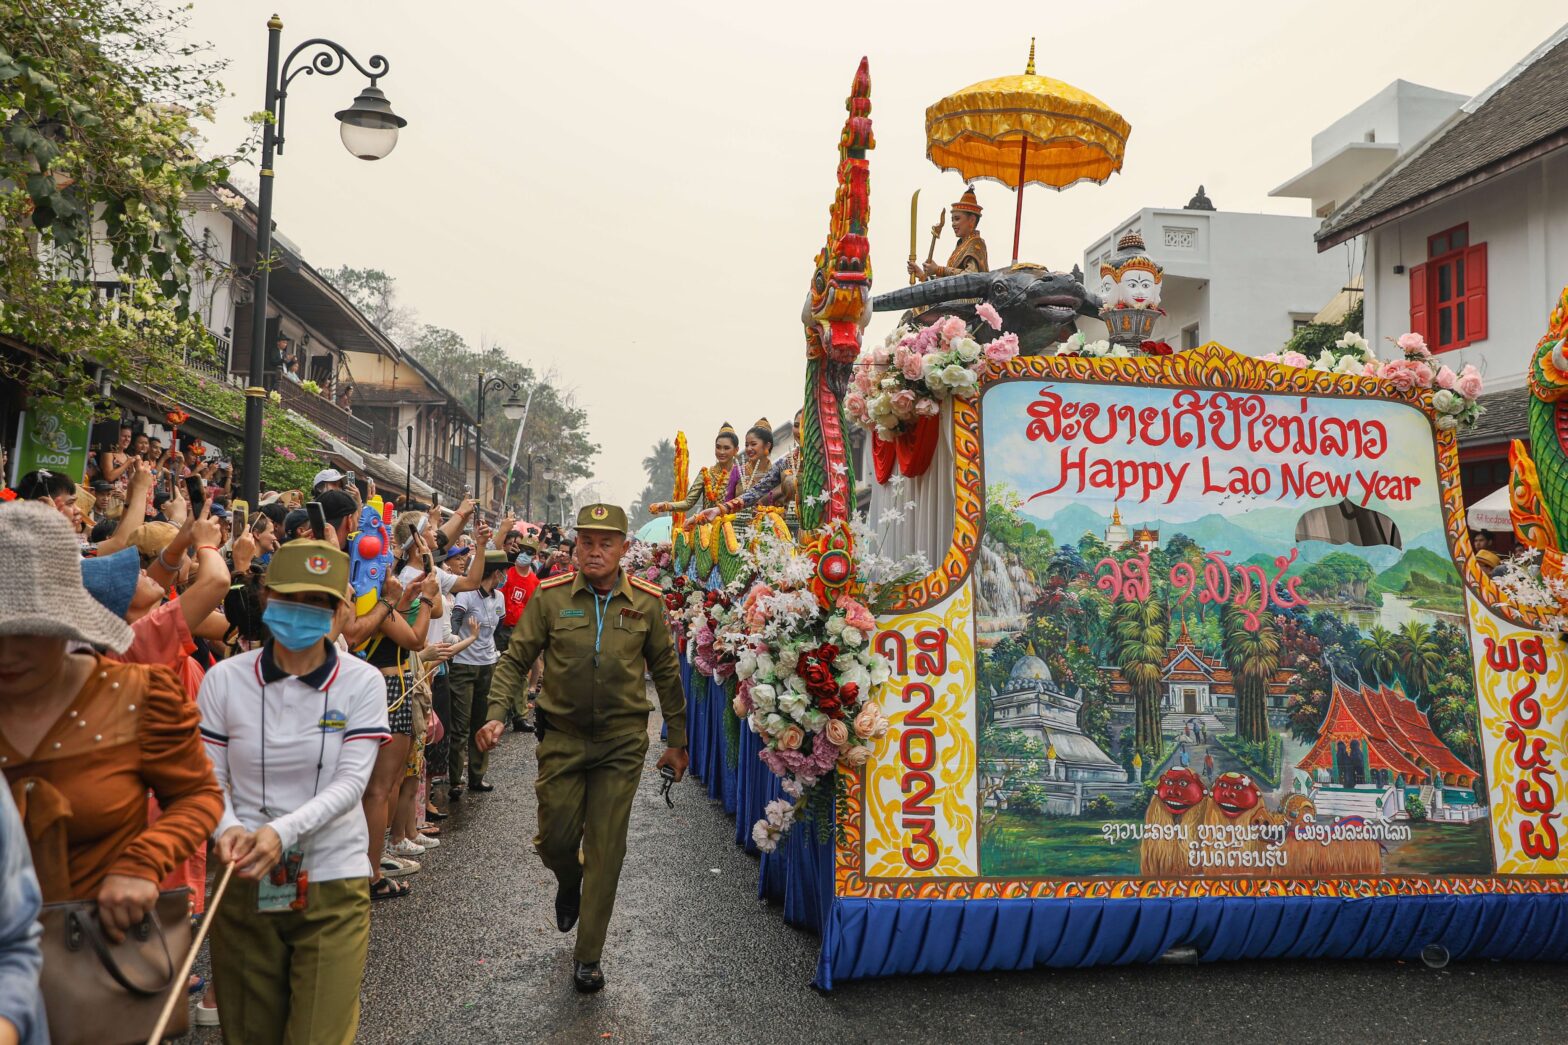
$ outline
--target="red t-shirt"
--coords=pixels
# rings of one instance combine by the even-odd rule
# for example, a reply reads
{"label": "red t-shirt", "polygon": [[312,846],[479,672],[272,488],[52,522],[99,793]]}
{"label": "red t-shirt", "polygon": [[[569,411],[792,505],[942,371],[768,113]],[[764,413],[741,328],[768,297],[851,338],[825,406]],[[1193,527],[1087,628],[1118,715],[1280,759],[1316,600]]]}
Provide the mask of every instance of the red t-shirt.
{"label": "red t-shirt", "polygon": [[501,626],[512,628],[517,624],[529,600],[539,584],[539,580],[531,569],[519,569],[516,565],[509,567],[500,590],[505,599],[505,609]]}

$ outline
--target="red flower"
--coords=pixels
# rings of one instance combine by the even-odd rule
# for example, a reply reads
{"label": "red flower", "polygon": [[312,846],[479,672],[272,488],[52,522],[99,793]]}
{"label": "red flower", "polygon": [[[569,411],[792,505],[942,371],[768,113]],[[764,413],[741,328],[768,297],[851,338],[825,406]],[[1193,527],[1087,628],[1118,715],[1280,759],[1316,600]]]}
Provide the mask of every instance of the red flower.
{"label": "red flower", "polygon": [[1140,343],[1140,348],[1145,352],[1154,355],[1162,356],[1172,354],[1173,350],[1172,346],[1168,343],[1163,341],[1157,341],[1147,340]]}
{"label": "red flower", "polygon": [[831,718],[842,718],[844,714],[840,697],[835,695],[818,698],[817,703],[819,710]]}
{"label": "red flower", "polygon": [[836,645],[832,643],[823,643],[813,654],[825,662],[831,662],[839,656],[840,652],[840,648]]}
{"label": "red flower", "polygon": [[14,490],[7,488],[0,488],[0,502],[8,502],[16,500],[18,496]]}
{"label": "red flower", "polygon": [[813,660],[800,662],[797,666],[797,672],[805,682],[810,690],[815,690],[829,686],[836,686],[831,670],[819,662]]}
{"label": "red flower", "polygon": [[855,683],[848,683],[840,687],[840,695],[845,702],[852,704],[859,698],[859,686]]}

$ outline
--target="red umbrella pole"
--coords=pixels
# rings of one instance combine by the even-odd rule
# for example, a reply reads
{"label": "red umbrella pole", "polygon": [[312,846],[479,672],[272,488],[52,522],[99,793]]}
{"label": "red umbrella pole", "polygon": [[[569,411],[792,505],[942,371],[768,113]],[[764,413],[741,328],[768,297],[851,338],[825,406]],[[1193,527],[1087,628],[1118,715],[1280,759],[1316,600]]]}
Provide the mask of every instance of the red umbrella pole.
{"label": "red umbrella pole", "polygon": [[1027,162],[1027,154],[1029,138],[1025,135],[1021,140],[1020,159],[1018,185],[1016,190],[1017,198],[1014,241],[1012,259],[1014,264],[1018,263],[1021,228],[1022,208]]}

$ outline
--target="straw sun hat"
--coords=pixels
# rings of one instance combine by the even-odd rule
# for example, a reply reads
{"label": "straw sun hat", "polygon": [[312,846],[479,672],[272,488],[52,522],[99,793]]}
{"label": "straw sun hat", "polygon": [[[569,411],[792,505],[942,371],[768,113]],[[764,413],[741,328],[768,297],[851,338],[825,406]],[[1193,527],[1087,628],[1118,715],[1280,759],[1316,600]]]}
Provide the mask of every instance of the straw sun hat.
{"label": "straw sun hat", "polygon": [[0,636],[23,635],[73,639],[122,653],[133,640],[130,626],[91,597],[83,585],[78,542],[65,518],[54,508],[36,501],[0,507],[0,578]]}

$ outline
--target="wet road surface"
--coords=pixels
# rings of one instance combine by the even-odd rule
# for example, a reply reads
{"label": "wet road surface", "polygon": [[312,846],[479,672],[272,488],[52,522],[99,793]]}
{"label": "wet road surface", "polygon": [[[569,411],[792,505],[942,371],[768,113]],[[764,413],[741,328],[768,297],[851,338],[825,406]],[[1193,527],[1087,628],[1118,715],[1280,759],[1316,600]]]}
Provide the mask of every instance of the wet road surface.
{"label": "wet road surface", "polygon": [[755,898],[756,862],[733,844],[733,822],[691,782],[678,786],[673,811],[659,799],[655,739],[632,817],[627,861],[605,954],[606,989],[596,996],[579,996],[570,985],[571,938],[553,928],[553,879],[534,856],[533,738],[509,733],[490,765],[495,792],[462,798],[445,826],[443,847],[427,855],[409,898],[376,905],[359,1040],[366,1043],[816,1042],[1131,1042],[1272,1043],[1551,1042],[1568,1040],[1567,969],[1546,965],[1458,962],[1441,971],[1393,962],[1279,962],[962,975],[849,983],[825,996],[809,987],[817,957],[817,938],[784,925],[779,910]]}

